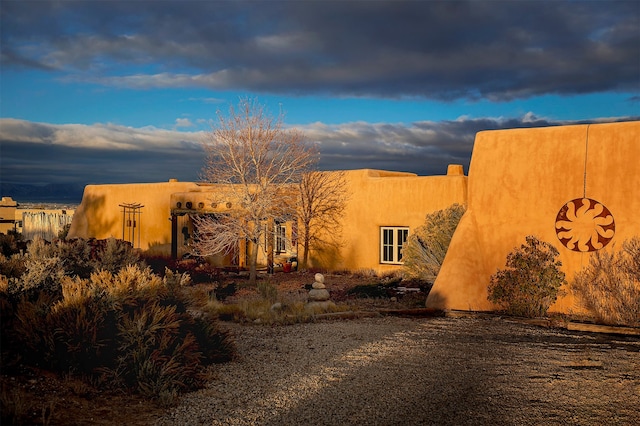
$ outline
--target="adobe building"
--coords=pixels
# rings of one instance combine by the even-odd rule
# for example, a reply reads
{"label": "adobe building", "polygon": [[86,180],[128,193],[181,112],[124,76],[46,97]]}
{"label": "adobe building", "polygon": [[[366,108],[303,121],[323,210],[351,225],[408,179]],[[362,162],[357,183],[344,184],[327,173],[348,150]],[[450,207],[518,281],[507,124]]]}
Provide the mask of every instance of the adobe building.
{"label": "adobe building", "polygon": [[0,201],[0,233],[7,234],[12,231],[17,231],[17,223],[15,218],[16,216],[16,211],[18,203],[10,197],[3,196]]}
{"label": "adobe building", "polygon": [[113,237],[131,242],[133,246],[144,251],[151,250],[169,253],[171,245],[171,194],[179,192],[200,191],[200,186],[192,182],[182,182],[172,179],[167,182],[155,183],[144,183],[93,185],[86,185],[82,200],[75,212],[68,237],[93,238],[104,239]]}
{"label": "adobe building", "polygon": [[[491,275],[504,268],[507,255],[525,242],[525,237],[531,234],[554,245],[560,252],[559,259],[568,282],[581,267],[587,266],[594,251],[620,248],[624,241],[640,234],[640,121],[628,122],[479,132],[476,137],[468,177],[467,209],[456,230],[439,274],[427,300],[428,307],[458,310],[488,311],[496,308],[486,299]],[[549,311],[569,313],[582,310],[568,290],[566,296],[559,298]]]}
{"label": "adobe building", "polygon": [[[619,247],[625,239],[640,235],[640,224],[637,214],[640,209],[640,162],[640,121],[479,132],[476,137],[468,177],[464,175],[461,166],[450,165],[446,175],[432,176],[369,169],[345,171],[348,195],[339,237],[340,245],[310,252],[310,266],[332,270],[370,270],[381,273],[402,269],[402,244],[413,229],[424,224],[426,215],[454,204],[466,204],[467,209],[454,235],[439,275],[427,300],[427,307],[458,310],[490,311],[496,308],[487,299],[487,289],[492,274],[505,267],[507,255],[525,242],[525,236],[532,235],[557,247],[567,280],[588,263],[592,251]],[[180,257],[189,252],[189,241],[194,235],[191,216],[195,214],[216,214],[238,207],[237,200],[225,199],[220,186],[170,180],[170,182],[87,186],[81,203],[74,216],[68,237],[99,238],[115,237],[129,241],[136,247],[149,252]],[[271,256],[277,264],[299,254],[295,222],[274,223],[274,253],[261,253],[258,261],[264,265]],[[245,246],[230,255],[211,257],[210,262],[219,266],[246,266],[246,253],[251,248]],[[551,307],[551,311],[570,313],[581,310],[566,287],[566,294]]]}
{"label": "adobe building", "polygon": [[[344,172],[348,196],[339,238],[340,246],[323,247],[310,253],[310,266],[332,270],[370,270],[381,272],[402,268],[401,247],[411,230],[424,224],[426,214],[445,208],[454,203],[464,203],[466,198],[466,179],[461,166],[451,165],[446,175],[425,177],[407,173],[365,169]],[[191,216],[220,214],[238,207],[240,203],[220,185],[172,181],[162,183],[117,184],[111,185],[88,185],[84,192],[82,202],[76,211],[68,236],[101,239],[112,237],[129,241],[135,247],[148,252],[167,256],[180,257],[189,252],[189,243],[195,232]],[[298,255],[295,221],[273,223],[273,253],[259,253],[259,261],[264,267],[270,257],[281,264]],[[237,251],[227,255],[213,256],[207,260],[214,265],[246,267],[246,258],[250,246],[240,244]]]}
{"label": "adobe building", "polygon": [[310,254],[311,266],[326,268],[330,270],[372,270],[379,274],[400,269],[402,265],[402,254],[401,249],[408,235],[417,227],[424,225],[427,214],[446,208],[456,203],[461,204],[466,203],[467,181],[461,165],[448,165],[447,175],[433,176],[421,176],[411,173],[395,172],[369,169],[345,171],[348,191],[348,199],[342,223],[340,247],[334,250],[314,251]]}

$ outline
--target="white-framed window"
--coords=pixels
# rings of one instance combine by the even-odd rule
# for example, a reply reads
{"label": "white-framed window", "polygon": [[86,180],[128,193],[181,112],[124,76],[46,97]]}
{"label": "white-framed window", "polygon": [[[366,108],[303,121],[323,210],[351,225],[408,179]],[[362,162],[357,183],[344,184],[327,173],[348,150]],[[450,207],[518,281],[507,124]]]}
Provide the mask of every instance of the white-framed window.
{"label": "white-framed window", "polygon": [[407,239],[409,232],[409,227],[380,227],[380,263],[391,264],[402,264],[402,248]]}
{"label": "white-framed window", "polygon": [[276,253],[281,253],[286,252],[286,224],[283,222],[275,222],[274,233],[274,249]]}

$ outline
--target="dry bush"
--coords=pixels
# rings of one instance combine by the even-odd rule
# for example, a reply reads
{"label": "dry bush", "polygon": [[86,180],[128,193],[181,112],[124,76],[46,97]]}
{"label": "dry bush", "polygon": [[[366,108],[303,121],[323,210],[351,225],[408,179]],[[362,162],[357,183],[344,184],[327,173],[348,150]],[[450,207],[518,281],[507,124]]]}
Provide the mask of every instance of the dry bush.
{"label": "dry bush", "polygon": [[416,279],[433,284],[439,272],[453,235],[460,220],[465,211],[465,206],[454,204],[446,209],[437,211],[427,215],[424,225],[419,227],[409,235],[402,252],[402,257],[404,264],[403,269],[407,278]]}
{"label": "dry bush", "polygon": [[28,247],[27,263],[31,262],[44,261],[48,259],[56,259],[65,275],[87,278],[94,272],[104,270],[114,273],[127,266],[141,264],[141,259],[139,254],[128,242],[112,238],[104,240],[87,240],[83,239],[59,240],[49,243],[37,237]]}
{"label": "dry bush", "polygon": [[103,245],[100,245],[97,251],[93,256],[93,270],[106,270],[113,273],[118,272],[121,268],[134,265],[140,265],[141,259],[139,252],[133,248],[131,244],[125,241],[113,238],[108,238]]}
{"label": "dry bush", "polygon": [[564,280],[565,274],[560,270],[562,263],[556,259],[559,254],[558,250],[552,245],[533,236],[526,236],[526,243],[508,254],[506,264],[507,268],[499,271],[492,275],[488,291],[488,299],[505,310],[508,314],[527,317],[538,317],[546,315],[547,310],[556,300]]}
{"label": "dry bush", "polygon": [[584,308],[591,312],[600,323],[611,324],[640,326],[640,237],[635,237],[624,242],[621,250],[613,252],[600,250],[592,254],[588,265],[575,275],[570,287]]}
{"label": "dry bush", "polygon": [[0,392],[0,409],[2,424],[17,425],[23,424],[23,421],[27,416],[29,408],[28,396],[27,392],[20,388],[7,389],[4,384]]}
{"label": "dry bush", "polygon": [[168,272],[163,280],[149,270],[134,265],[123,268],[116,274],[103,270],[92,273],[89,279],[65,277],[61,278],[59,294],[42,291],[34,301],[26,297],[10,298],[6,290],[10,285],[5,278],[0,283],[0,301],[11,308],[12,317],[6,319],[11,328],[2,323],[4,352],[5,335],[10,343],[8,349],[19,354],[9,354],[9,358],[61,372],[79,374],[103,385],[107,384],[132,389],[166,403],[172,401],[179,392],[203,386],[206,365],[230,359],[234,353],[233,342],[230,333],[219,329],[215,318],[208,316],[196,318],[189,311],[189,300],[183,289],[190,282],[186,275]]}
{"label": "dry bush", "polygon": [[20,253],[23,247],[24,243],[22,238],[22,234],[10,231],[6,234],[0,232],[0,255],[3,255],[7,257],[11,257],[14,254]]}
{"label": "dry bush", "polygon": [[10,278],[18,278],[23,275],[26,271],[26,256],[21,254],[14,254],[8,257],[0,254],[0,275]]}

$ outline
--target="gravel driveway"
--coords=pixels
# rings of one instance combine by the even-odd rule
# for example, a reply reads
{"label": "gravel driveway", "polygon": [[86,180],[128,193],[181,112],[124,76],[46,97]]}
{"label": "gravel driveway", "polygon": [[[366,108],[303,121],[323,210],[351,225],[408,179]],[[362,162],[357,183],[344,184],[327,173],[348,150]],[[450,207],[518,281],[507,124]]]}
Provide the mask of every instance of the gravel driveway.
{"label": "gravel driveway", "polygon": [[180,405],[159,421],[160,425],[505,425],[640,425],[640,337],[592,334],[537,327],[497,318],[411,318],[379,317],[344,321],[328,321],[290,326],[230,326],[235,333],[240,356],[237,361],[215,367],[215,378],[207,388],[184,397]]}

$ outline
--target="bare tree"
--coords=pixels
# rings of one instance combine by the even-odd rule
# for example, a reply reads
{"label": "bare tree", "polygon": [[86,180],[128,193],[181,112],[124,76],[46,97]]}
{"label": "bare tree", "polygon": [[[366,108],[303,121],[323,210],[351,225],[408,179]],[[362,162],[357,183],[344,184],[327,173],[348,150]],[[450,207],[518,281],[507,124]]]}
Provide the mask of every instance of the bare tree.
{"label": "bare tree", "polygon": [[250,271],[250,282],[255,284],[258,253],[261,247],[266,252],[273,220],[291,218],[295,216],[297,194],[295,185],[301,180],[302,176],[317,163],[316,151],[304,143],[304,135],[297,130],[284,128],[282,112],[277,118],[271,117],[257,100],[245,98],[240,100],[236,109],[231,105],[228,116],[218,112],[218,123],[210,133],[205,145],[207,156],[202,176],[205,181],[220,185],[220,191],[216,191],[216,197],[234,207],[220,214],[194,218],[199,236],[193,247],[199,255],[211,255],[231,252],[239,243],[248,242],[247,254]]}
{"label": "bare tree", "polygon": [[324,247],[338,247],[340,242],[342,219],[348,198],[347,185],[344,171],[314,171],[305,174],[299,184],[298,219],[299,227],[298,236],[303,248],[302,266],[307,268],[310,251],[320,249]]}

